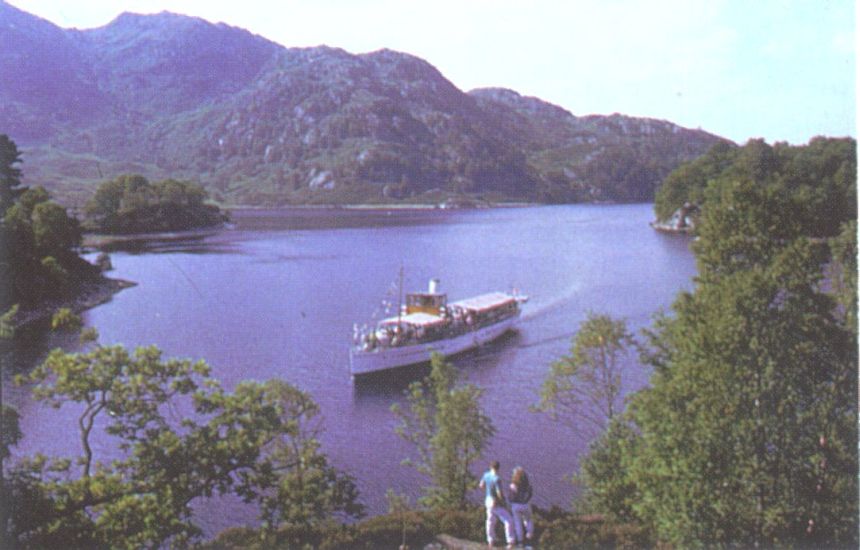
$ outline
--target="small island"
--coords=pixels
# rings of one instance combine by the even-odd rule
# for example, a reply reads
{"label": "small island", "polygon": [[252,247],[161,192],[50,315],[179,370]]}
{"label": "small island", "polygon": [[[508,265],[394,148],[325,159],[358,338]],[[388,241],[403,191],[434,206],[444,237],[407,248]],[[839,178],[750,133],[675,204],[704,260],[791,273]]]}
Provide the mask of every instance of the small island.
{"label": "small island", "polygon": [[88,231],[104,234],[119,235],[184,231],[220,226],[229,219],[216,205],[206,203],[209,194],[198,183],[169,179],[152,183],[141,175],[123,175],[100,184],[94,195],[86,204],[85,211],[87,217],[83,227]]}

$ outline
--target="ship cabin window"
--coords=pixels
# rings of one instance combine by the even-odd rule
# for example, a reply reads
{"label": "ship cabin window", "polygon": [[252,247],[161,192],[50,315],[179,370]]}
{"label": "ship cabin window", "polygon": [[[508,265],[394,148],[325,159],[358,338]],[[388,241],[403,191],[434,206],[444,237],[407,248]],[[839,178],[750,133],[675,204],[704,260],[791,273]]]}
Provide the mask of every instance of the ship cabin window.
{"label": "ship cabin window", "polygon": [[514,300],[502,303],[478,310],[466,310],[465,315],[472,318],[475,323],[479,326],[489,325],[516,314],[517,308],[517,304]]}
{"label": "ship cabin window", "polygon": [[437,313],[443,311],[446,305],[446,294],[413,293],[406,296],[406,300],[407,312],[418,312]]}

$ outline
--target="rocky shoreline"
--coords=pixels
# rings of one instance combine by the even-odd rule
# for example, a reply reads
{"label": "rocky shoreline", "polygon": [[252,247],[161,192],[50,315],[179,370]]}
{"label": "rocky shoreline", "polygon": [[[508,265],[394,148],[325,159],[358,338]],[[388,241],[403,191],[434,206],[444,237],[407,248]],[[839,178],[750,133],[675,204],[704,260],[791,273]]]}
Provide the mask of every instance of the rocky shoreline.
{"label": "rocky shoreline", "polygon": [[113,279],[102,276],[92,281],[81,282],[76,293],[68,298],[52,300],[31,308],[21,308],[15,316],[13,324],[16,329],[50,319],[56,310],[62,308],[68,308],[77,313],[87,310],[110,301],[115,294],[127,288],[134,287],[137,283],[120,279]]}
{"label": "rocky shoreline", "polygon": [[664,221],[656,220],[650,223],[651,227],[658,231],[670,233],[691,234],[695,231],[698,221],[700,213],[700,209],[697,205],[690,203],[685,203],[682,207],[675,211],[669,220]]}

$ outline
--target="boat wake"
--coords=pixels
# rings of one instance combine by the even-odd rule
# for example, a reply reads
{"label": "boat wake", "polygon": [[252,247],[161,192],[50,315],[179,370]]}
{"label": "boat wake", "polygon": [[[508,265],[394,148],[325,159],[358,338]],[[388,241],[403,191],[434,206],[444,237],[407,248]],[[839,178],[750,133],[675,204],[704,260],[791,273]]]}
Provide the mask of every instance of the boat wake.
{"label": "boat wake", "polygon": [[536,301],[532,298],[530,305],[524,308],[521,317],[521,322],[529,321],[560,309],[573,299],[577,295],[580,288],[579,283],[568,287],[562,294],[551,297],[546,302]]}

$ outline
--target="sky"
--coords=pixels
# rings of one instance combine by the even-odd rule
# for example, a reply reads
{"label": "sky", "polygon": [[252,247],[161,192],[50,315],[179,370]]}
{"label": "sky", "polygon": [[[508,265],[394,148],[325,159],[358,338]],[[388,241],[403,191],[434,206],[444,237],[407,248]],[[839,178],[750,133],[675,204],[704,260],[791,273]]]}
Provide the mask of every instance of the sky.
{"label": "sky", "polygon": [[155,13],[165,10],[241,27],[287,47],[330,45],[357,54],[387,48],[413,54],[430,62],[461,90],[490,86],[503,87],[559,105],[577,115],[619,113],[667,120],[689,128],[699,128],[742,143],[752,138],[803,144],[816,135],[856,137],[857,111],[856,12],[853,0],[305,0],[10,0],[13,5],[64,27],[89,28],[105,25],[122,12]]}

